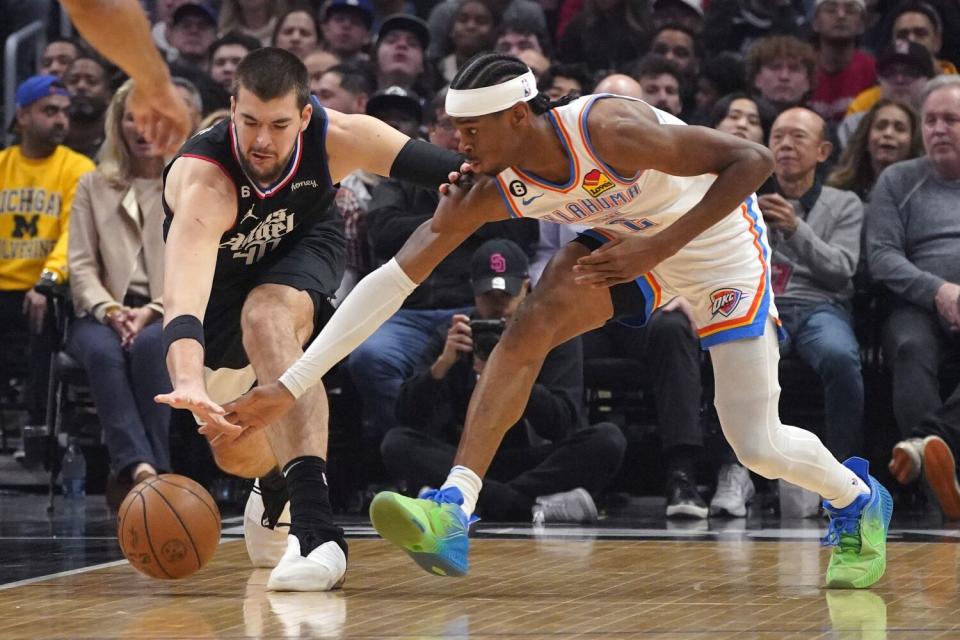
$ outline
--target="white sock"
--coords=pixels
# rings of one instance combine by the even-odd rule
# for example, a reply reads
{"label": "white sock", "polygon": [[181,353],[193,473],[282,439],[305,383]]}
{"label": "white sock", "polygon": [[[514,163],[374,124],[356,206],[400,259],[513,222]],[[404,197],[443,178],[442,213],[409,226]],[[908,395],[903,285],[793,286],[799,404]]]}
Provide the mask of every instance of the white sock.
{"label": "white sock", "polygon": [[855,501],[859,496],[864,494],[869,495],[871,492],[869,486],[852,471],[844,467],[848,472],[851,480],[846,484],[847,489],[837,498],[828,500],[833,507],[840,509],[847,507]]}
{"label": "white sock", "polygon": [[441,490],[450,487],[455,487],[459,489],[463,496],[464,500],[462,508],[469,520],[476,508],[477,501],[482,485],[482,479],[470,469],[466,467],[457,465],[452,468],[445,483],[441,486]]}
{"label": "white sock", "polygon": [[296,399],[321,380],[322,376],[357,347],[398,310],[404,301],[417,286],[407,275],[394,258],[363,278],[338,307],[331,318],[303,355],[280,376],[279,381]]}

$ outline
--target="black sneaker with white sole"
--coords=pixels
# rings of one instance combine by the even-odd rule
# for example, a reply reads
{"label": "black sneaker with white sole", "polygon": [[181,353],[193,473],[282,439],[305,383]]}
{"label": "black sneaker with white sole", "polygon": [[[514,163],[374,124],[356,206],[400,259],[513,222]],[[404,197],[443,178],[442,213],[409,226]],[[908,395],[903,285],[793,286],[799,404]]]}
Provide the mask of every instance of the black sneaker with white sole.
{"label": "black sneaker with white sole", "polygon": [[666,517],[671,518],[695,518],[700,519],[707,518],[709,509],[706,503],[700,495],[695,483],[688,473],[680,469],[671,473],[667,483],[667,498]]}

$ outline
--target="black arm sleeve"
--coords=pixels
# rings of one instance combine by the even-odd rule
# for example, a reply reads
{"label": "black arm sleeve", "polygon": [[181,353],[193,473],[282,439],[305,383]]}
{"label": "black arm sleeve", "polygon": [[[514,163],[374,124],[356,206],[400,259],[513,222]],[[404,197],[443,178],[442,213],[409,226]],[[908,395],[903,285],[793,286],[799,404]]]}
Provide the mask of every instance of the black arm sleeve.
{"label": "black arm sleeve", "polygon": [[442,184],[448,182],[448,173],[459,170],[464,158],[458,154],[421,140],[409,139],[395,158],[390,170],[390,177],[405,181],[425,188],[436,189]]}

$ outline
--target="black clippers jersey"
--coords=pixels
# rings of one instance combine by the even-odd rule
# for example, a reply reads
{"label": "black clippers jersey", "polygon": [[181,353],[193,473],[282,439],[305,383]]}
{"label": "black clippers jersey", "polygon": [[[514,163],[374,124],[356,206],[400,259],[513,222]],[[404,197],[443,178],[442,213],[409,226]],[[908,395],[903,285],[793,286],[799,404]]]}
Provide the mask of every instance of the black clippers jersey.
{"label": "black clippers jersey", "polygon": [[[330,238],[330,251],[341,263],[344,243],[342,220],[333,202],[337,187],[332,184],[328,168],[325,141],[328,122],[325,110],[314,100],[313,116],[307,129],[299,135],[289,162],[279,178],[269,187],[263,188],[248,177],[239,160],[238,142],[231,120],[226,120],[198,133],[186,142],[174,159],[181,157],[199,158],[217,165],[234,184],[238,206],[234,225],[221,238],[217,260],[215,280],[255,269],[263,261],[269,264],[270,258],[285,253],[285,249],[308,234],[313,238],[320,236]],[[174,213],[163,198],[165,215],[164,238]],[[172,164],[172,160],[164,171],[164,179]]]}

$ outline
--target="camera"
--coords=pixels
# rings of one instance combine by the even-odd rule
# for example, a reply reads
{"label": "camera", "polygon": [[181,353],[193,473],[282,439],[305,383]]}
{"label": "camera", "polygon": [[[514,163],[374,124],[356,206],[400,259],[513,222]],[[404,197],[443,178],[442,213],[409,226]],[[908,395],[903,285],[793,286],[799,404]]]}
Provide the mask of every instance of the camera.
{"label": "camera", "polygon": [[507,322],[502,319],[472,319],[470,322],[475,357],[485,361],[489,358],[490,354],[499,341]]}

